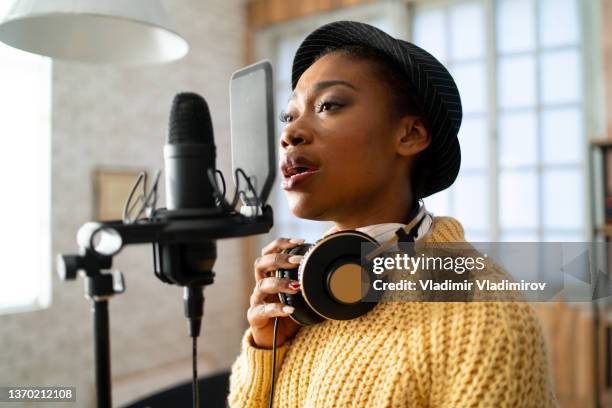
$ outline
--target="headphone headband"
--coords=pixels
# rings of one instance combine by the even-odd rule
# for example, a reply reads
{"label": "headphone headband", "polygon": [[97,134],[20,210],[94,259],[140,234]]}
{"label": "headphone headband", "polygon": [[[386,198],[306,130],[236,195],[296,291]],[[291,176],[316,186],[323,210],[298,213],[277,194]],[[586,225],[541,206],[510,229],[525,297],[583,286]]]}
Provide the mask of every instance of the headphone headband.
{"label": "headphone headband", "polygon": [[412,236],[416,238],[418,230],[425,217],[427,216],[431,217],[431,215],[427,210],[422,200],[419,200],[420,208],[416,216],[407,224],[397,230],[393,237],[388,240],[371,252],[367,254],[364,258],[369,262],[375,257],[386,251],[398,242],[401,236],[405,236],[409,237]]}

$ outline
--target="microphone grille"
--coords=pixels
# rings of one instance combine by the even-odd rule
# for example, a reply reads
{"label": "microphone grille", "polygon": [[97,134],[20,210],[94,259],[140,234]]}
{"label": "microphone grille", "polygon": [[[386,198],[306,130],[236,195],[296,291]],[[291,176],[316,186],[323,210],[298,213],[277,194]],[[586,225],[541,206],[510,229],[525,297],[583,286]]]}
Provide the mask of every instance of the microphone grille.
{"label": "microphone grille", "polygon": [[172,105],[170,119],[168,138],[168,144],[181,144],[185,143],[206,144],[214,144],[212,123],[208,106],[204,98],[195,93],[186,92],[175,95]]}

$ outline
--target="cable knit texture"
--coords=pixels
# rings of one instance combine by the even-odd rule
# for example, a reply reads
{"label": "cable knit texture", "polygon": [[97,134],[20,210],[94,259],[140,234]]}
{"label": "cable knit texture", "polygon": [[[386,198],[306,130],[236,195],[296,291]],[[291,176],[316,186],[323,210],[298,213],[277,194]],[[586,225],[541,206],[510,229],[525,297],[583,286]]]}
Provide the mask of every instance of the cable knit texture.
{"label": "cable knit texture", "polygon": [[[277,349],[277,379],[273,407],[441,407],[445,408],[470,407],[556,407],[557,403],[553,394],[542,331],[534,310],[527,302],[383,302],[365,315],[350,321],[326,321],[320,324],[300,328],[295,337]],[[267,407],[271,381],[272,351],[258,348],[254,345],[251,333],[248,328],[242,340],[242,350],[231,369],[229,407]],[[464,242],[463,228],[458,221],[450,217],[435,217],[431,233],[425,240],[431,242]]]}

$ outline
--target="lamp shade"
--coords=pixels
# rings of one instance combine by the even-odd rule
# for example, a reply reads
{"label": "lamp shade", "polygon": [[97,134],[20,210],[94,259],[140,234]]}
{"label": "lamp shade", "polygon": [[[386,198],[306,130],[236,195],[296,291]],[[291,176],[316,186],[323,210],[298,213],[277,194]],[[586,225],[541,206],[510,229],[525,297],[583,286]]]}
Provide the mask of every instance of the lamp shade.
{"label": "lamp shade", "polygon": [[102,63],[124,65],[142,65],[166,62],[182,58],[188,51],[188,42],[169,26],[167,15],[158,0],[17,0],[0,25],[0,41],[19,49],[53,58],[93,63]]}

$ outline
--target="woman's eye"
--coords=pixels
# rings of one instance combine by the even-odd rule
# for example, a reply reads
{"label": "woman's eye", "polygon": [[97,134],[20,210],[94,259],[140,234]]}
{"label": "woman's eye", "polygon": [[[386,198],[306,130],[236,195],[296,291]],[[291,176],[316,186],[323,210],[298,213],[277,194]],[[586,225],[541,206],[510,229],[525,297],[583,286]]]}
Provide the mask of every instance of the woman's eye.
{"label": "woman's eye", "polygon": [[322,102],[318,107],[317,112],[321,112],[329,110],[341,106],[339,103],[331,102]]}
{"label": "woman's eye", "polygon": [[279,120],[283,123],[287,123],[291,121],[292,120],[292,116],[288,114],[289,113],[282,111],[279,116]]}
{"label": "woman's eye", "polygon": [[[330,110],[334,110],[342,106],[342,104],[335,102],[331,102],[323,102],[319,104],[315,107],[317,113],[318,113]],[[288,123],[294,120],[292,115],[285,111],[280,113],[279,118],[280,122],[284,123]]]}

